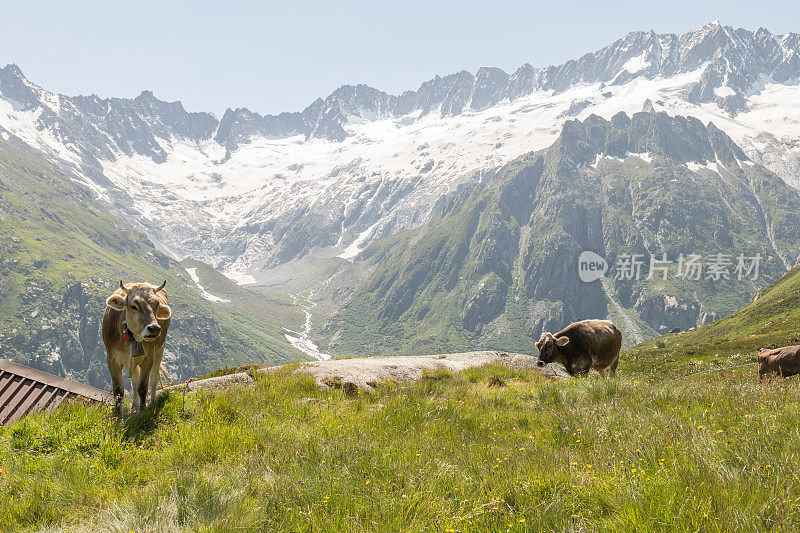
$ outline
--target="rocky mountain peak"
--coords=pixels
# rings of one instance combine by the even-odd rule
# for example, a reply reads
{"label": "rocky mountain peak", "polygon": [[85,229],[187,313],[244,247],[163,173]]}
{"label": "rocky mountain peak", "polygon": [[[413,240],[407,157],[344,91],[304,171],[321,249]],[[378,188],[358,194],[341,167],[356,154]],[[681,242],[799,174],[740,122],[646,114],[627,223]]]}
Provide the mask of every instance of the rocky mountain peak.
{"label": "rocky mountain peak", "polygon": [[154,93],[150,90],[144,90],[133,100],[138,101],[149,101],[156,100]]}
{"label": "rocky mountain peak", "polygon": [[[730,277],[715,283],[707,278],[689,286],[672,275],[657,282],[643,278],[579,282],[575,266],[582,251],[594,251],[613,265],[626,254],[639,254],[644,260],[662,253],[676,259],[682,254],[697,253],[758,254],[764,258],[762,275],[765,284],[783,274],[798,253],[800,196],[763,166],[746,164],[742,150],[714,124],[654,111],[616,114],[609,120],[596,115],[565,122],[553,146],[523,155],[500,168],[490,182],[472,184],[453,194],[447,204],[424,225],[367,247],[360,259],[370,266],[370,276],[329,322],[324,333],[332,350],[362,350],[365,330],[372,336],[391,327],[405,333],[403,340],[424,341],[463,338],[473,343],[509,342],[509,331],[515,331],[514,342],[532,344],[543,330],[554,331],[577,319],[630,313],[645,324],[640,334],[650,336],[678,327],[685,330],[735,310],[752,298],[753,285]],[[782,199],[768,210],[762,208],[767,197]],[[628,318],[622,318],[631,333],[639,328]],[[390,339],[376,351],[397,349]],[[726,293],[724,301],[713,296]]]}
{"label": "rocky mountain peak", "polygon": [[[280,137],[298,135],[340,141],[347,138],[347,124],[418,113],[422,116],[435,112],[445,117],[488,108],[504,101],[512,101],[538,91],[564,91],[581,83],[624,84],[637,77],[652,79],[692,72],[702,68],[699,80],[688,89],[688,99],[695,103],[715,102],[732,115],[746,108],[745,96],[760,80],[771,79],[780,83],[795,77],[800,69],[800,46],[796,33],[776,37],[763,27],[752,31],[731,28],[714,19],[702,27],[678,36],[671,34],[656,34],[653,30],[633,32],[604,48],[558,65],[537,69],[529,64],[523,65],[511,75],[496,67],[481,67],[476,74],[465,71],[433,78],[421,84],[418,89],[395,96],[363,84],[342,86],[325,98],[318,99],[301,112],[262,115],[245,109],[238,109],[218,122],[209,113],[187,113],[179,102],[168,104],[159,100],[149,91],[144,91],[131,102],[146,103],[158,114],[166,112],[173,117],[142,116],[144,130],[159,129],[151,127],[150,119],[166,124],[178,122],[182,124],[174,134],[198,140],[207,139],[216,132],[214,139],[231,150],[255,136]],[[0,95],[26,108],[45,105],[43,92],[25,79],[20,68],[12,63],[0,71]],[[130,109],[129,100],[112,99],[118,109]]]}
{"label": "rocky mountain peak", "polygon": [[[132,219],[156,212],[171,223],[149,225],[159,228],[153,238],[182,254],[199,253],[219,267],[253,272],[302,255],[315,246],[334,248],[346,258],[375,240],[426,220],[442,192],[456,190],[473,181],[491,181],[500,167],[534,148],[547,146],[561,134],[559,149],[582,165],[593,165],[597,157],[625,158],[627,153],[647,153],[677,162],[712,163],[730,139],[720,138],[713,147],[705,124],[712,118],[739,141],[753,158],[795,184],[799,165],[791,133],[796,114],[782,109],[800,69],[800,47],[796,33],[777,37],[762,29],[751,31],[710,24],[682,35],[635,31],[603,48],[561,64],[539,69],[527,63],[510,74],[493,66],[436,77],[396,96],[363,84],[344,85],[300,111],[266,115],[241,107],[230,107],[219,120],[210,113],[188,112],[179,101],[166,103],[148,90],[133,99],[54,95],[29,83],[13,65],[0,70],[0,124],[4,137],[27,147],[108,196],[115,205],[131,206]],[[156,198],[170,198],[159,205],[134,204],[128,194],[132,184],[146,184]],[[668,125],[686,130],[675,136],[662,123],[661,110],[703,118]],[[448,117],[440,125],[448,131],[412,125],[421,118]],[[197,209],[198,190],[212,191],[221,196]],[[378,120],[393,121],[392,128],[367,128],[363,124]],[[582,123],[560,127],[570,118],[583,118],[592,113],[600,115]],[[253,178],[242,188],[234,183],[246,173]],[[321,177],[331,182],[328,192],[320,193]],[[751,109],[755,111],[733,121],[730,115]],[[683,147],[683,138],[698,142],[697,147]],[[357,134],[359,142],[335,144]],[[194,229],[200,225],[209,229],[200,236]],[[211,219],[222,221],[219,227],[205,223]],[[194,218],[185,224],[187,209]]]}
{"label": "rocky mountain peak", "polygon": [[11,101],[13,107],[17,108],[28,109],[41,105],[40,96],[40,89],[27,80],[19,66],[15,64],[9,64],[0,71],[0,98]]}
{"label": "rocky mountain peak", "polygon": [[24,74],[19,66],[13,63],[7,65],[2,69],[0,71],[7,75],[14,75],[21,78],[24,78]]}
{"label": "rocky mountain peak", "polygon": [[584,120],[572,120],[565,123],[557,143],[561,146],[564,155],[575,166],[596,165],[599,158],[608,157],[624,159],[630,155],[642,154],[649,159],[657,156],[670,161],[674,164],[705,164],[720,161],[734,163],[749,160],[739,146],[725,133],[712,123],[705,125],[695,117],[672,116],[664,112],[638,112],[630,116],[622,112],[615,115],[610,121],[593,114]]}
{"label": "rocky mountain peak", "polygon": [[713,19],[704,25],[701,29],[707,32],[714,32],[724,28],[719,19]]}

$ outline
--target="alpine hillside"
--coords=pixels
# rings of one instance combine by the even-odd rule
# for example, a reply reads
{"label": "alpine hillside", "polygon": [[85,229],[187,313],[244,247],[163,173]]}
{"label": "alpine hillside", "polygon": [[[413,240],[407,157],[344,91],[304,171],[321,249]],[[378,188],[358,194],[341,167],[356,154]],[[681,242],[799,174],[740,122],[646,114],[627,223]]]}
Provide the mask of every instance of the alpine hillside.
{"label": "alpine hillside", "polygon": [[174,380],[187,379],[226,366],[236,366],[246,363],[275,363],[306,359],[303,354],[290,346],[280,326],[299,326],[303,316],[291,306],[291,301],[275,296],[257,293],[239,286],[198,261],[181,265],[155,249],[148,238],[97,206],[89,190],[56,172],[50,165],[0,139],[0,356],[35,368],[105,388],[110,383],[105,352],[99,330],[106,298],[119,286],[119,280],[158,283],[167,279],[166,289],[173,311],[163,364]]}

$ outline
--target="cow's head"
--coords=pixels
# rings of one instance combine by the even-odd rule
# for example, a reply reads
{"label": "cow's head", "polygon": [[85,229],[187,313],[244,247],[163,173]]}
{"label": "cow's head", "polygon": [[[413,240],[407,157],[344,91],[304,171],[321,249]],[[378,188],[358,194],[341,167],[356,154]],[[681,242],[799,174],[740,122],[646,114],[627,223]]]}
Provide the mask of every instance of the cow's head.
{"label": "cow's head", "polygon": [[162,330],[162,325],[159,321],[163,322],[169,320],[171,316],[171,310],[166,301],[164,290],[166,280],[161,286],[156,287],[146,283],[131,284],[127,289],[120,280],[120,289],[107,299],[107,306],[118,311],[124,312],[124,320],[128,329],[137,342],[151,342],[158,338]]}
{"label": "cow's head", "polygon": [[549,332],[544,332],[539,340],[536,344],[536,346],[539,351],[539,357],[537,361],[537,366],[543,366],[548,363],[555,362],[560,362],[560,349],[569,343],[569,338],[565,336],[557,338]]}

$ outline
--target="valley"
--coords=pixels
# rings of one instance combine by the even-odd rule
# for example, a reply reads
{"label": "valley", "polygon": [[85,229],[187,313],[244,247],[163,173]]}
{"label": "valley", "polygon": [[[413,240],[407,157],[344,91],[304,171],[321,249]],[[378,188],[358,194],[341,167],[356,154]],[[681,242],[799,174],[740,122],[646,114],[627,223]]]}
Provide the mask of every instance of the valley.
{"label": "valley", "polygon": [[[229,109],[220,117],[161,100],[148,89],[135,98],[60,95],[34,84],[16,64],[0,69],[0,138],[10,147],[30,155],[85,192],[82,202],[130,227],[159,265],[192,294],[192,304],[258,340],[258,348],[241,338],[225,349],[216,339],[218,325],[198,321],[193,338],[211,339],[214,361],[232,365],[366,354],[417,354],[451,350],[494,349],[533,353],[536,336],[582,317],[612,318],[623,324],[627,347],[674,329],[689,330],[731,314],[747,304],[759,289],[793,268],[798,256],[797,186],[800,173],[800,108],[797,97],[800,50],[798,35],[735,28],[714,21],[679,35],[638,30],[578,59],[538,69],[526,63],[510,74],[494,67],[436,77],[396,96],[362,84],[343,86],[299,111],[266,116],[244,108]],[[583,285],[575,280],[575,256],[585,249],[604,255],[611,265],[624,255],[695,254],[759,255],[765,258],[758,279],[687,282],[670,269],[669,280],[604,281]],[[11,355],[59,373],[82,372],[77,361],[64,367],[53,352],[22,356],[18,346]],[[179,378],[197,375],[212,367],[197,350],[188,363],[173,370]],[[8,307],[15,324],[23,324],[34,310]],[[78,281],[75,271],[61,274],[58,284]],[[96,346],[85,350],[83,357],[96,360]],[[96,297],[88,314],[98,313],[102,303]]]}

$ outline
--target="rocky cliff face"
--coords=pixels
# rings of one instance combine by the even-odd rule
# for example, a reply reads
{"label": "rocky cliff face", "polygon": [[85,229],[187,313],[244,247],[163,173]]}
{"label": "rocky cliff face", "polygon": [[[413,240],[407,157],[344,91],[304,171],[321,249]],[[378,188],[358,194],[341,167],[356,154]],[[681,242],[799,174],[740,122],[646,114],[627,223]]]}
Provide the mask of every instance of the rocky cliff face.
{"label": "rocky cliff face", "polygon": [[[371,277],[326,327],[330,350],[358,351],[369,335],[384,339],[384,346],[371,344],[368,349],[430,350],[448,342],[529,351],[542,330],[557,330],[575,319],[615,317],[600,280],[585,284],[578,278],[578,257],[582,251],[593,251],[608,260],[614,300],[654,331],[689,328],[731,313],[749,301],[758,287],[784,274],[800,252],[800,196],[777,176],[749,160],[740,148],[712,124],[650,111],[604,119],[596,116],[566,123],[556,143],[542,151],[528,154],[501,168],[490,183],[471,186],[442,203],[436,216],[419,230],[399,234],[365,249],[362,261],[374,269]],[[719,280],[705,270],[697,281],[677,274],[679,256],[701,255],[706,269],[714,255],[722,253],[732,262]],[[763,257],[758,280],[740,279],[733,273],[738,255]],[[628,278],[614,267],[633,254],[642,259],[641,276]],[[664,279],[659,270],[648,280],[651,257],[661,259],[664,253],[671,260]]]}
{"label": "rocky cliff face", "polygon": [[61,376],[70,376],[86,383],[105,386],[109,380],[101,363],[105,361],[105,349],[100,338],[100,322],[102,314],[97,312],[105,307],[105,302],[94,287],[103,285],[100,280],[87,280],[88,284],[76,282],[59,291],[42,280],[31,280],[25,285],[26,292],[20,303],[25,310],[24,323],[7,331],[0,332],[1,357]]}

